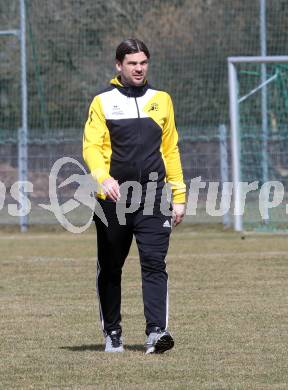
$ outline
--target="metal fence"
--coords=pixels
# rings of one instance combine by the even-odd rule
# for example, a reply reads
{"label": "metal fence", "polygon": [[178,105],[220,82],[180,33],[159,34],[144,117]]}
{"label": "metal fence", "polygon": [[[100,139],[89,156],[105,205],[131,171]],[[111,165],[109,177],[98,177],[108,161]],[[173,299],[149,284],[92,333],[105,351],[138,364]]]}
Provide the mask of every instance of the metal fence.
{"label": "metal fence", "polygon": [[[54,215],[38,207],[39,203],[49,203],[49,171],[58,157],[69,156],[81,161],[81,137],[89,103],[98,90],[105,87],[114,73],[114,49],[122,39],[132,36],[138,37],[146,42],[152,54],[149,81],[153,86],[167,90],[172,96],[175,106],[177,124],[180,136],[180,146],[185,177],[188,184],[192,177],[201,176],[203,181],[219,181],[221,177],[220,138],[219,125],[229,123],[227,63],[227,56],[262,54],[264,35],[267,55],[286,54],[288,47],[287,31],[288,19],[287,0],[253,0],[218,1],[188,0],[153,0],[148,3],[143,0],[105,0],[80,2],[75,0],[53,0],[40,2],[36,0],[0,0],[0,111],[0,180],[2,184],[0,224],[18,223],[18,219],[10,214],[7,206],[15,201],[10,188],[16,180],[25,178],[27,166],[27,178],[33,185],[33,190],[29,195],[32,206],[29,216],[30,223],[55,223]],[[199,222],[218,222],[222,219],[210,218],[202,207],[192,221]],[[73,185],[58,192],[63,203],[73,194]],[[64,168],[59,182],[78,169],[72,165]],[[78,221],[85,213],[79,209],[75,216]],[[261,30],[261,17],[266,19],[266,28]],[[207,187],[200,193],[204,205]],[[25,103],[25,84],[27,88],[27,110]],[[22,224],[28,223],[28,219],[23,215]],[[230,167],[230,152],[228,146],[228,162]],[[24,9],[27,15],[24,21]],[[9,30],[10,34],[2,35]]]}

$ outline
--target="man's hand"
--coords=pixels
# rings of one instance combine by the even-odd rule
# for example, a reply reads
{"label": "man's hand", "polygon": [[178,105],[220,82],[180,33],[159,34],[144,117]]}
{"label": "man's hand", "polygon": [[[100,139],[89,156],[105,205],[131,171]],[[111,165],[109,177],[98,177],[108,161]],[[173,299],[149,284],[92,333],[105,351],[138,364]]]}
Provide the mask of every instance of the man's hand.
{"label": "man's hand", "polygon": [[172,214],[172,223],[173,227],[174,227],[181,223],[184,217],[185,211],[185,204],[183,203],[175,203],[171,206],[173,207]]}
{"label": "man's hand", "polygon": [[112,177],[105,179],[102,183],[102,187],[106,196],[110,199],[116,202],[117,201],[120,199],[120,189],[118,181],[117,181],[113,178]]}

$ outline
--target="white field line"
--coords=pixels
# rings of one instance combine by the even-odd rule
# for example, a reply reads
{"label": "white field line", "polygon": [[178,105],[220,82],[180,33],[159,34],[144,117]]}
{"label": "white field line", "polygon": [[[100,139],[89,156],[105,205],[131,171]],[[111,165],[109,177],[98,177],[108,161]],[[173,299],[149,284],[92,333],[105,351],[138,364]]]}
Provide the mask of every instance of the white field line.
{"label": "white field line", "polygon": [[[258,258],[269,257],[288,256],[287,251],[276,251],[250,252],[244,251],[246,252],[215,252],[211,253],[177,254],[168,254],[167,259],[172,261],[174,257],[175,258],[191,259],[206,258],[217,258],[221,257],[226,258],[241,258],[246,256]],[[18,260],[23,260],[33,262],[45,262],[52,261],[73,262],[92,261],[96,261],[96,253],[94,257],[84,257],[80,258],[76,257],[75,258],[56,256],[16,256],[15,259]],[[129,256],[128,254],[127,260],[139,260],[139,256]]]}
{"label": "white field line", "polygon": [[[53,232],[45,234],[15,233],[11,234],[3,232],[2,236],[0,231],[0,240],[15,240],[13,239],[22,240],[47,239],[60,239],[71,240],[72,233],[64,232]],[[272,233],[247,231],[241,233],[237,233],[229,232],[228,235],[229,239],[233,234],[237,238],[248,236],[251,238],[268,237],[274,236],[287,238],[288,233],[281,231]],[[213,238],[218,239],[225,239],[223,232],[206,232],[205,237]],[[76,239],[78,238],[82,240],[88,240],[92,239],[96,237],[96,232],[94,233],[89,233],[78,235],[76,235]],[[195,237],[199,236],[203,236],[203,232],[199,232],[191,230],[183,232],[182,236],[191,236]],[[177,233],[172,235],[174,238]],[[75,239],[75,235],[73,234],[73,235]]]}
{"label": "white field line", "polygon": [[[167,260],[171,260],[174,258],[192,259],[203,258],[227,257],[236,258],[234,257],[240,258],[244,256],[252,256],[258,258],[288,255],[286,251],[281,252],[277,252],[240,252],[234,253],[236,252],[226,253],[205,253],[189,254],[185,255],[185,254],[176,255],[171,254],[167,256]],[[83,260],[88,261],[96,261],[96,254],[95,257],[73,258],[45,256],[34,256],[30,257],[26,256],[17,256],[15,260],[22,260],[34,262],[41,261],[45,262],[50,261],[75,262],[82,262]],[[139,260],[139,256],[128,256],[126,260]]]}
{"label": "white field line", "polygon": [[[196,258],[203,257],[203,258],[207,257],[211,258],[216,257],[231,257],[231,258],[247,256],[253,256],[257,258],[265,256],[265,257],[276,256],[282,256],[284,255],[288,257],[288,255],[287,251],[274,251],[252,252],[248,251],[242,252],[236,251],[238,252],[224,252],[216,253],[218,252],[209,253],[177,254],[168,254],[167,258],[169,259],[178,258]],[[139,257],[137,256],[128,256],[128,260],[131,259],[139,259]]]}
{"label": "white field line", "polygon": [[[24,234],[10,235],[4,235],[0,236],[0,240],[16,240],[14,239],[21,240],[28,240],[43,239],[58,240],[56,239],[67,240],[71,241],[71,235],[65,234],[67,233],[61,234],[53,233],[45,235],[38,234],[32,235],[28,235]],[[96,233],[88,236],[89,235],[84,235],[78,238],[82,241],[83,239],[87,239],[96,238]]]}

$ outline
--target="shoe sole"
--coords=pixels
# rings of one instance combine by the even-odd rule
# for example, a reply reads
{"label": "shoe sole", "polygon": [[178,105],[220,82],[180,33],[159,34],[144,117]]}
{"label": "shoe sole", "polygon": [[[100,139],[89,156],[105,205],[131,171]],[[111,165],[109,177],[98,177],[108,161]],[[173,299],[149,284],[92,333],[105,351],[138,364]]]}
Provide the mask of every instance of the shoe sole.
{"label": "shoe sole", "polygon": [[122,353],[124,352],[124,348],[115,348],[107,350],[105,349],[106,354],[107,353]]}
{"label": "shoe sole", "polygon": [[154,353],[163,353],[168,350],[172,349],[174,345],[174,341],[171,335],[163,335],[155,344],[155,348]]}

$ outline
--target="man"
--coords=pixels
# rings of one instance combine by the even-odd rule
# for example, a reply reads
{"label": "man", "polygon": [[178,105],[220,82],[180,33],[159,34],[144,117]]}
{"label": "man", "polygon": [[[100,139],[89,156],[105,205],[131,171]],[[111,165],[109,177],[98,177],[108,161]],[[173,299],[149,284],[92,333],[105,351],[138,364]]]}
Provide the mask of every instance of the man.
{"label": "man", "polygon": [[[84,131],[83,146],[83,157],[93,176],[101,186],[97,196],[108,223],[108,227],[98,216],[94,216],[97,232],[98,261],[97,266],[97,288],[99,300],[100,317],[106,342],[105,352],[123,352],[120,306],[121,302],[121,271],[130,248],[134,234],[140,255],[144,309],[146,321],[146,353],[160,353],[172,348],[175,342],[168,330],[168,305],[167,276],[165,258],[167,253],[172,225],[176,226],[183,220],[185,204],[185,187],[177,143],[178,137],[175,125],[173,107],[170,96],[165,92],[153,89],[146,80],[150,55],[148,48],[142,41],[135,39],[127,39],[116,48],[116,68],[119,74],[111,82],[110,87],[98,94],[92,102]],[[162,204],[165,197],[165,182],[170,183],[172,190],[172,213],[162,213]],[[127,210],[126,223],[121,223],[117,217],[118,205],[122,203]],[[127,192],[127,198],[121,193],[128,180],[132,187]],[[141,186],[140,195],[135,202],[133,183],[137,184],[138,193]]]}

